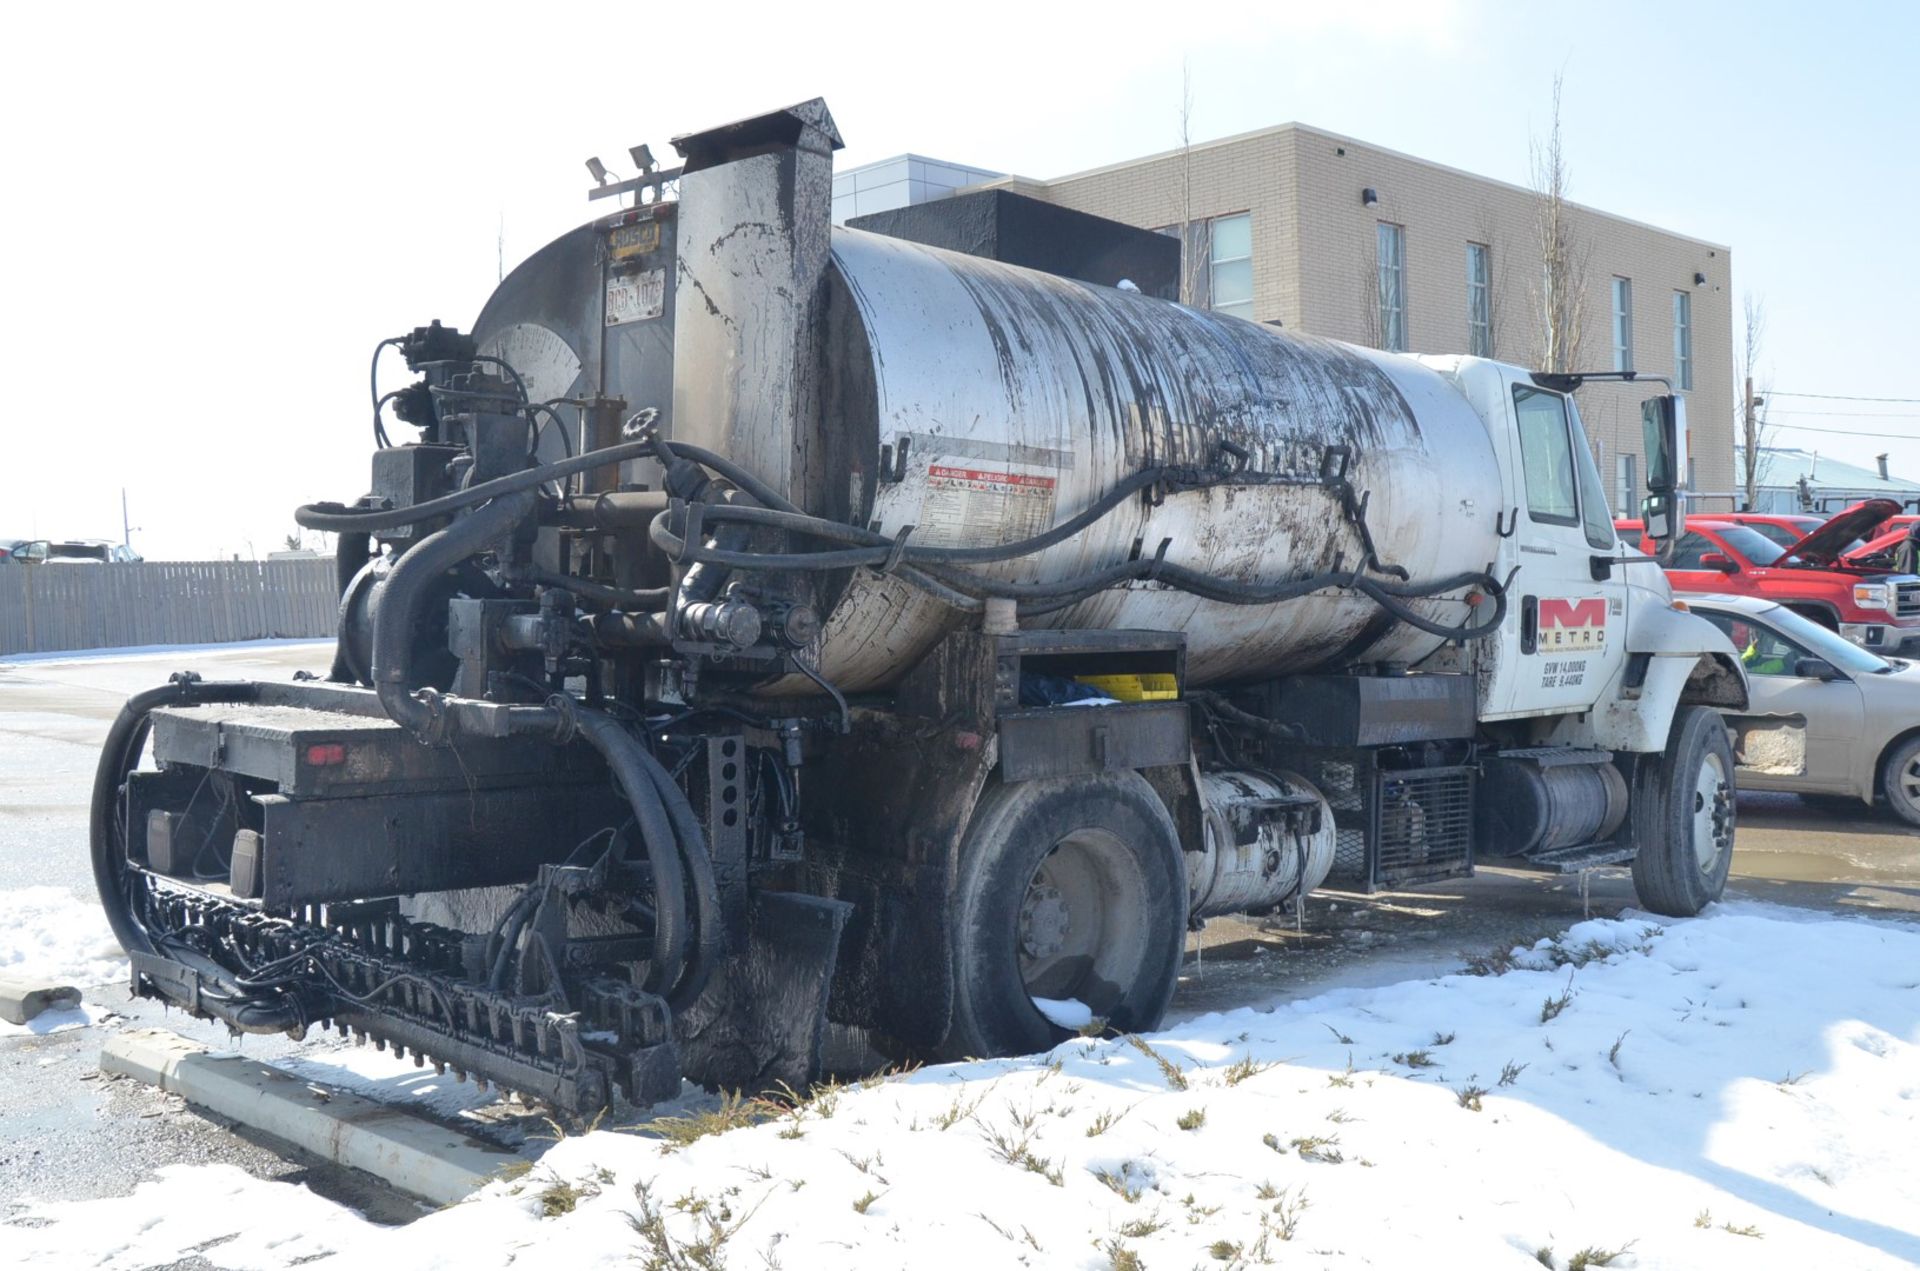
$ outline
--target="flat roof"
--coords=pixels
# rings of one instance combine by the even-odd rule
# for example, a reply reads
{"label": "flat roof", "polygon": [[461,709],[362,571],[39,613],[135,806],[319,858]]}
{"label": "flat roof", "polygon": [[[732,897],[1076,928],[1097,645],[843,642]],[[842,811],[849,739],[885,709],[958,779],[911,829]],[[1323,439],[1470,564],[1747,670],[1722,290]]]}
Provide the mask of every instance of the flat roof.
{"label": "flat roof", "polygon": [[[1538,193],[1528,187],[1422,158],[1373,143],[1295,121],[1290,121],[1203,142],[1197,142],[1185,150],[1204,151],[1291,132],[1306,133],[1332,141],[1367,149],[1434,170],[1501,187],[1535,198]],[[1177,156],[1183,153],[1183,148],[1177,147],[1126,160],[1107,164],[1044,180],[1010,175],[1011,179],[1044,187],[1118,171]],[[1568,200],[1568,204],[1589,214],[1730,253],[1730,246]]]}

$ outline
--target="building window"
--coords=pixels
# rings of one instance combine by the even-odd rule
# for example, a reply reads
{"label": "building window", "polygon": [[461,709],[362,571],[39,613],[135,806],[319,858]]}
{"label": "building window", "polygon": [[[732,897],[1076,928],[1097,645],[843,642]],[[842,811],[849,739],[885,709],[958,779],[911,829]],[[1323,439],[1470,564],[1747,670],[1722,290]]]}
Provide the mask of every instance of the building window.
{"label": "building window", "polygon": [[1624,517],[1634,517],[1639,511],[1639,493],[1637,483],[1637,455],[1627,453],[1616,456],[1618,487],[1616,505],[1617,515]]}
{"label": "building window", "polygon": [[1493,357],[1493,344],[1491,322],[1490,271],[1490,248],[1485,244],[1467,243],[1468,350],[1473,356]]}
{"label": "building window", "polygon": [[1379,332],[1382,348],[1403,353],[1408,347],[1406,331],[1404,226],[1382,222],[1377,226],[1377,281]]}
{"label": "building window", "polygon": [[1673,298],[1675,379],[1678,389],[1690,391],[1693,387],[1693,361],[1691,343],[1691,294],[1685,291],[1675,291]]}
{"label": "building window", "polygon": [[1210,224],[1210,240],[1208,260],[1209,305],[1213,310],[1249,320],[1254,317],[1254,296],[1250,213],[1213,218]]}
{"label": "building window", "polygon": [[1613,277],[1612,282],[1612,323],[1613,369],[1617,371],[1633,371],[1632,304],[1631,280],[1624,277]]}

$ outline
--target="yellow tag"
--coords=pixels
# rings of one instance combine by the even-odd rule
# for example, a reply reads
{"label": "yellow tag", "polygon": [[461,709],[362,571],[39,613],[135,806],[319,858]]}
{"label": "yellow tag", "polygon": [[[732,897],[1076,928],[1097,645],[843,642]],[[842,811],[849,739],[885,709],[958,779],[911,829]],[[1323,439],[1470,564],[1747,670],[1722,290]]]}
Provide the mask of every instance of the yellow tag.
{"label": "yellow tag", "polygon": [[659,248],[661,236],[660,223],[654,220],[647,220],[631,224],[614,227],[609,236],[609,243],[612,259],[618,261],[653,252]]}

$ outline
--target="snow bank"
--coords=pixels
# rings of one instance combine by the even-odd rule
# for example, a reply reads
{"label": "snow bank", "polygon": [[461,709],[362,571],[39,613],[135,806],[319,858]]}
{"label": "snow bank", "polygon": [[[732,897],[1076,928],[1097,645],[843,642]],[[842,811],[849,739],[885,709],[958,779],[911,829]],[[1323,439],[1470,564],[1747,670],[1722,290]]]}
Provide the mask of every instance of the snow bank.
{"label": "snow bank", "polygon": [[84,987],[125,981],[128,973],[124,956],[97,902],[78,900],[66,889],[46,885],[0,891],[0,973],[14,978],[41,979]]}
{"label": "snow bank", "polygon": [[1071,1267],[1246,1265],[1563,1268],[1584,1251],[1628,1250],[1610,1264],[1622,1268],[1896,1267],[1920,1261],[1920,1177],[1913,1167],[1920,1116],[1920,928],[1745,904],[1691,922],[1597,921],[1492,961],[1491,973],[1343,990],[1278,1008],[1208,1016],[1146,1040],[1069,1041],[1047,1056],[933,1068],[835,1092],[772,1121],[668,1149],[656,1140],[606,1130],[558,1143],[530,1173],[402,1229],[378,1229],[292,1185],[255,1181],[227,1167],[170,1167],[127,1199],[32,1203],[3,1239],[15,1265],[144,1267],[192,1249],[217,1268],[367,1264],[460,1269],[516,1266]]}

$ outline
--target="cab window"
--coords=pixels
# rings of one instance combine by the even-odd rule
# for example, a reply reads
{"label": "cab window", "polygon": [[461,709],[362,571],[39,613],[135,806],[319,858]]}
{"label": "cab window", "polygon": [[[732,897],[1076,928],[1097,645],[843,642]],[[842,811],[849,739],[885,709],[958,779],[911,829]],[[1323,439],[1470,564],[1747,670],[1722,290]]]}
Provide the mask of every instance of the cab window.
{"label": "cab window", "polygon": [[1722,552],[1722,548],[1712,540],[1697,532],[1687,532],[1674,545],[1672,558],[1665,568],[1677,570],[1692,570],[1701,568],[1701,559],[1706,553]]}
{"label": "cab window", "polygon": [[1748,621],[1739,616],[1710,610],[1695,610],[1726,634],[1740,656],[1745,670],[1751,675],[1778,676],[1793,676],[1801,659],[1812,656],[1809,652],[1764,624]]}
{"label": "cab window", "polygon": [[1572,526],[1579,523],[1575,473],[1563,398],[1556,394],[1516,385],[1514,395],[1529,513],[1532,520]]}

